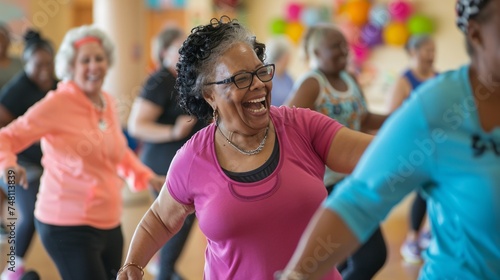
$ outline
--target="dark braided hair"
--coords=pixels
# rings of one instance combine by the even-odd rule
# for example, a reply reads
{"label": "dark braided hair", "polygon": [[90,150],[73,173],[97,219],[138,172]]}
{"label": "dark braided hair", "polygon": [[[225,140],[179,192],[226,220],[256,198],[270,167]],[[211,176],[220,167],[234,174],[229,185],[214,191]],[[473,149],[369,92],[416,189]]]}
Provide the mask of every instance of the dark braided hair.
{"label": "dark braided hair", "polygon": [[204,25],[193,28],[190,34],[183,44],[179,51],[180,56],[177,65],[178,76],[176,82],[176,88],[179,94],[179,104],[181,108],[189,114],[196,116],[199,120],[211,121],[213,114],[213,108],[205,101],[203,87],[208,81],[215,76],[214,70],[217,63],[221,56],[236,43],[245,43],[252,47],[260,60],[264,62],[265,45],[256,41],[256,38],[244,27],[235,20],[231,20],[228,16],[223,16],[219,19],[213,18],[208,25]]}

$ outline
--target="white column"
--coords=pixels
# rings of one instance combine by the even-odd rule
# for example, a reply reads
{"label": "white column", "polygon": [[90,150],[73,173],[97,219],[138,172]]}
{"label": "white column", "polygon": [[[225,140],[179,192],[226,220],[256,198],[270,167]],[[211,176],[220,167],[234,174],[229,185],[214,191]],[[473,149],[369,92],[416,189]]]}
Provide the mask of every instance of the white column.
{"label": "white column", "polygon": [[94,23],[104,30],[111,38],[115,45],[115,61],[113,66],[109,69],[104,86],[104,90],[116,97],[122,127],[126,127],[128,117],[133,100],[137,95],[146,76],[146,60],[144,47],[147,38],[145,38],[145,8],[143,0],[93,0],[93,11]]}
{"label": "white column", "polygon": [[[117,108],[122,126],[125,128],[133,100],[138,94],[146,76],[146,62],[144,46],[146,41],[145,34],[145,8],[142,0],[93,0],[93,13],[94,23],[104,30],[111,38],[115,46],[115,57],[114,65],[109,69],[103,89],[113,95],[117,102]],[[125,204],[141,203],[148,200],[149,196],[148,192],[132,193],[127,186],[123,190],[123,198]]]}

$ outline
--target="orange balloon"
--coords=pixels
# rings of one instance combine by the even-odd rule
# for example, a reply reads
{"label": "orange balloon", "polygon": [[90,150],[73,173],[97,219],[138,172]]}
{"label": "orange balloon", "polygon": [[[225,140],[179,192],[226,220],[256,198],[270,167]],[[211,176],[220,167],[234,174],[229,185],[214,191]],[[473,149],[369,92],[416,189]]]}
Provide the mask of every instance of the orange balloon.
{"label": "orange balloon", "polygon": [[292,23],[288,23],[286,29],[285,33],[293,42],[298,43],[301,39],[303,33],[305,29],[303,25],[301,23],[297,22],[290,22]]}
{"label": "orange balloon", "polygon": [[406,25],[404,23],[398,22],[393,22],[388,24],[385,28],[383,32],[383,36],[384,40],[388,45],[399,46],[403,46],[407,41],[410,35]]}
{"label": "orange balloon", "polygon": [[358,26],[362,26],[368,22],[369,18],[369,14],[371,7],[371,5],[369,1],[365,0],[352,0],[346,4],[344,8],[344,12],[352,23]]}

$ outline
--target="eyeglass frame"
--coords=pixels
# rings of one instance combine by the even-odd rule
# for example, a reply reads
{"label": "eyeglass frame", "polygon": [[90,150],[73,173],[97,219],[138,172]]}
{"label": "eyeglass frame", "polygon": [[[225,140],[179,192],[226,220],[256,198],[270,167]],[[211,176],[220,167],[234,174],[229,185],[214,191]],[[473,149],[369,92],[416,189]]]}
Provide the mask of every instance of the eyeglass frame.
{"label": "eyeglass frame", "polygon": [[[216,85],[233,83],[238,89],[245,89],[251,87],[252,84],[255,76],[263,83],[271,81],[274,77],[275,73],[275,64],[265,64],[267,65],[263,65],[252,72],[247,72],[249,71],[239,73],[232,76],[223,80],[214,82],[206,83],[204,84],[207,85],[211,85],[216,84],[218,84]],[[251,81],[249,85],[245,87],[239,87],[236,83],[235,77],[243,74],[251,74],[252,76],[250,80]],[[257,75],[257,72],[263,68],[268,67],[272,65],[272,70],[273,70],[271,79],[264,81]]]}

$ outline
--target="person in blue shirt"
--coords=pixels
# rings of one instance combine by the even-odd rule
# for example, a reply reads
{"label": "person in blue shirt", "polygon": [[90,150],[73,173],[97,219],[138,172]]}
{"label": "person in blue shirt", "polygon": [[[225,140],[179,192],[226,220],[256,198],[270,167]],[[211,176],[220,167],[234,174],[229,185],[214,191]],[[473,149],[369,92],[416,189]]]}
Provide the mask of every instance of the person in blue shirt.
{"label": "person in blue shirt", "polygon": [[[410,58],[410,66],[397,80],[389,101],[389,111],[392,112],[399,108],[404,101],[420,86],[425,82],[433,78],[438,74],[434,67],[435,53],[435,44],[433,39],[428,35],[414,35],[408,41],[405,48]],[[403,243],[400,250],[402,256],[407,263],[413,263],[417,264],[421,263],[421,252],[427,248],[430,240],[431,234],[428,226],[422,226],[426,214],[427,204],[421,193],[417,192],[411,205],[409,217],[409,230]]]}
{"label": "person in blue shirt", "polygon": [[322,205],[307,228],[294,254],[279,279],[318,279],[346,257],[368,238],[393,207],[408,194],[418,189],[427,197],[428,213],[433,234],[430,246],[424,254],[424,263],[419,276],[419,280],[440,279],[476,279],[489,280],[500,279],[500,157],[500,74],[500,0],[458,0],[456,7],[458,18],[457,23],[466,36],[467,48],[471,58],[471,63],[455,70],[443,73],[423,85],[389,118],[365,152],[354,171]]}
{"label": "person in blue shirt", "polygon": [[433,38],[429,35],[413,35],[404,46],[409,56],[410,62],[409,66],[397,80],[390,95],[389,104],[389,111],[392,112],[401,106],[401,105],[410,95],[414,91],[423,83],[428,80],[435,77],[438,73],[434,66],[436,47]]}

